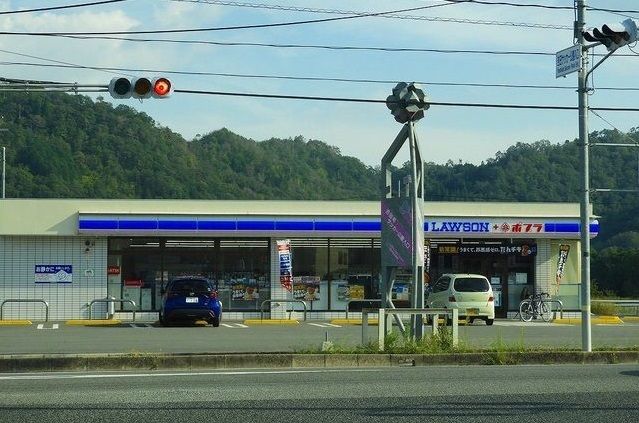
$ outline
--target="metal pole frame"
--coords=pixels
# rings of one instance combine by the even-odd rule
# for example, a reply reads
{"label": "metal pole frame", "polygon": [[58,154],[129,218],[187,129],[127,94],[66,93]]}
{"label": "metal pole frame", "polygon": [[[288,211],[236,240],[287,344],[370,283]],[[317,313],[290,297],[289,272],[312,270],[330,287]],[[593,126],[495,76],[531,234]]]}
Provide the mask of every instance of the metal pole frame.
{"label": "metal pole frame", "polygon": [[[392,197],[392,173],[390,167],[392,161],[406,141],[409,141],[411,168],[411,176],[412,184],[409,191],[411,201],[412,223],[412,246],[413,252],[412,269],[413,275],[412,292],[412,307],[422,309],[424,305],[423,271],[424,267],[424,214],[423,210],[424,192],[423,162],[420,145],[414,130],[414,125],[413,121],[408,121],[402,128],[383,157],[381,163],[381,177],[382,199]],[[382,299],[382,308],[394,309],[395,307],[392,301],[392,289],[395,282],[397,266],[383,266],[381,283]],[[420,315],[411,317],[411,336],[415,339],[421,339],[424,333],[423,322],[423,317]],[[389,314],[394,318],[402,333],[406,335],[406,330],[399,315],[391,313],[380,315],[379,319],[384,321],[381,325],[389,332],[391,328]],[[382,235],[382,248],[384,248],[384,240]]]}

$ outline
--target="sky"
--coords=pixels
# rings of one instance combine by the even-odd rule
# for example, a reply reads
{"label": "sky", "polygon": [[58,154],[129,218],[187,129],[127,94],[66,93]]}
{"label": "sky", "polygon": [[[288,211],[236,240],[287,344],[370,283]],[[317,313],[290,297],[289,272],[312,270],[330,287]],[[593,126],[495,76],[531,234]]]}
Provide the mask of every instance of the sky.
{"label": "sky", "polygon": [[[555,52],[573,45],[574,10],[452,3],[439,0],[254,0],[232,1],[202,0],[132,0],[60,10],[8,14],[4,11],[89,3],[97,0],[0,0],[0,32],[90,32],[214,28],[304,21],[439,5],[428,9],[397,13],[409,19],[371,17],[263,28],[126,36],[132,38],[213,41],[225,43],[252,43],[428,49],[545,52],[553,55],[509,55],[423,52],[371,51],[148,42],[9,35],[0,36],[0,77],[65,82],[87,85],[106,85],[115,76],[168,76],[176,89],[303,96],[340,97],[384,100],[398,81],[418,82],[432,102],[483,103],[577,106],[575,89],[546,89],[449,86],[441,83],[531,85],[576,87],[577,74],[555,79]],[[158,125],[168,127],[190,140],[223,127],[255,141],[299,136],[323,141],[371,166],[377,165],[401,128],[384,104],[294,100],[175,93],[169,99],[115,100],[106,93],[87,94],[95,99],[99,96],[115,105],[125,104],[151,116]],[[545,140],[558,144],[578,137],[578,112],[432,106],[416,127],[425,161],[438,163],[463,162],[478,164],[517,143]],[[636,107],[636,90],[605,90],[612,87],[639,88],[636,80],[638,59],[629,47],[623,47],[594,72],[594,91],[590,98],[591,107]],[[638,12],[587,11],[587,27],[624,21],[627,15],[639,18],[639,2],[631,0],[587,0],[590,7]],[[639,112],[602,112],[589,115],[590,131],[615,128],[624,131],[639,125]],[[263,76],[374,80],[383,82],[373,83],[276,79]],[[573,6],[573,0],[510,0],[518,4]],[[240,77],[173,74],[166,71],[221,73],[261,77]],[[94,68],[121,68],[133,71],[44,67],[62,63]],[[399,164],[409,158],[404,149],[396,159]],[[606,53],[601,46],[594,53]]]}

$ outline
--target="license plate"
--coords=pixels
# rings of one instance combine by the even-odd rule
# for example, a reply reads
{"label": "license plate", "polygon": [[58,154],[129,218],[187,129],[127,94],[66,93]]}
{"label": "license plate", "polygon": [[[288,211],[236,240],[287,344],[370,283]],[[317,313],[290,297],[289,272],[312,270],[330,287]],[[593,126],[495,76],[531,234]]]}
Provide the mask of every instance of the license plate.
{"label": "license plate", "polygon": [[198,297],[187,297],[186,299],[186,303],[198,303]]}
{"label": "license plate", "polygon": [[466,309],[466,315],[470,316],[474,316],[479,314],[479,309],[477,308],[470,308]]}

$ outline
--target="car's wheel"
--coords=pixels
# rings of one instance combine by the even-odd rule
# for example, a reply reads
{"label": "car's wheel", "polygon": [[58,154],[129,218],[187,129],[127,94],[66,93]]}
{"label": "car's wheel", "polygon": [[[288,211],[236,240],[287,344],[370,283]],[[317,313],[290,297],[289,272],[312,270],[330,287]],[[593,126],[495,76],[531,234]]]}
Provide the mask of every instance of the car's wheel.
{"label": "car's wheel", "polygon": [[220,318],[218,317],[213,317],[210,321],[213,327],[219,327],[220,323]]}
{"label": "car's wheel", "polygon": [[494,319],[492,319],[486,318],[485,321],[487,326],[492,326],[494,322]]}
{"label": "car's wheel", "polygon": [[164,316],[162,312],[160,312],[159,315],[159,322],[161,326],[167,326],[168,324],[165,317]]}

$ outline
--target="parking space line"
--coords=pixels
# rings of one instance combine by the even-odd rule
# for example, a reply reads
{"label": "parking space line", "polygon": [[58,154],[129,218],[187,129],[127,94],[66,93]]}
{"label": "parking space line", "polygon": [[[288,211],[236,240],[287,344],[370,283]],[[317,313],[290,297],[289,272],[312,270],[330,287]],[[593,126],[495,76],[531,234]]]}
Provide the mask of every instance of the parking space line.
{"label": "parking space line", "polygon": [[55,323],[50,327],[44,327],[46,326],[42,323],[41,323],[37,325],[37,329],[40,330],[54,330],[59,328],[59,324]]}
{"label": "parking space line", "polygon": [[247,328],[250,327],[241,323],[222,323],[219,325],[229,328]]}
{"label": "parking space line", "polygon": [[309,325],[313,325],[313,326],[325,328],[330,327],[340,327],[342,326],[330,323],[308,323]]}

